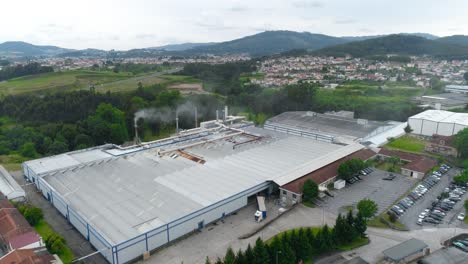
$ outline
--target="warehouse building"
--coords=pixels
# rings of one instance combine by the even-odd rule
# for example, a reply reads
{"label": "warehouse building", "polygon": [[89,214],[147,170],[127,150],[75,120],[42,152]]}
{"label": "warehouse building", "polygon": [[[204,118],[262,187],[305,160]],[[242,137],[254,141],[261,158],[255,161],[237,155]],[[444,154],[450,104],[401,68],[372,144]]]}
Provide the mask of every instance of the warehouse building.
{"label": "warehouse building", "polygon": [[468,95],[463,95],[455,93],[442,93],[444,94],[427,95],[415,97],[411,100],[420,105],[418,107],[427,108],[431,108],[437,110],[447,110],[459,108],[465,108],[468,104]]}
{"label": "warehouse building", "polygon": [[428,136],[438,135],[445,136],[451,136],[456,134],[460,131],[468,127],[468,113],[458,113],[441,110],[428,110],[410,117],[408,120],[408,124],[412,130],[412,133],[419,135]]}
{"label": "warehouse building", "polygon": [[408,263],[412,263],[425,256],[429,255],[430,250],[428,245],[422,241],[414,238],[412,238],[397,245],[383,251],[384,258],[387,263],[401,264]]}
{"label": "warehouse building", "polygon": [[456,93],[468,94],[468,86],[464,85],[448,85],[445,87],[445,91],[449,92]]}
{"label": "warehouse building", "polygon": [[344,143],[325,142],[304,136],[255,127],[237,117],[227,117],[225,122],[211,121],[202,123],[200,127],[182,132],[173,137],[128,147],[122,147],[110,144],[25,162],[23,166],[24,174],[84,237],[111,263],[124,263],[148,254],[154,250],[224,217],[247,205],[248,201],[260,193],[268,195],[279,188],[312,172],[362,150],[366,147],[356,142]]}
{"label": "warehouse building", "polygon": [[8,200],[17,201],[23,201],[26,199],[25,196],[25,192],[22,188],[14,179],[10,174],[4,167],[0,165],[0,191],[3,195],[7,197]]}
{"label": "warehouse building", "polygon": [[296,111],[294,112],[286,112],[267,120],[264,126],[267,129],[283,132],[294,135],[299,135],[327,142],[342,143],[348,144],[354,142],[359,142],[367,146],[378,147],[383,145],[388,142],[388,138],[395,138],[405,134],[406,122],[386,121],[375,121],[364,119],[354,119],[354,112],[345,111],[333,112],[329,112],[322,114],[309,111]]}

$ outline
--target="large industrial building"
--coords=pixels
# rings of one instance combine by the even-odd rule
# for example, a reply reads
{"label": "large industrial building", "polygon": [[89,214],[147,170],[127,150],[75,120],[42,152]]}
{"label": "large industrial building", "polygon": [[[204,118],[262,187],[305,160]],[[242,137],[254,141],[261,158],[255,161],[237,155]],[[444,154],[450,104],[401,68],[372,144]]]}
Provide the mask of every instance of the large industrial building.
{"label": "large industrial building", "polygon": [[[24,174],[67,219],[110,263],[124,263],[137,258],[205,226],[212,222],[225,217],[248,204],[248,200],[260,193],[267,195],[281,188],[281,201],[287,204],[300,202],[300,193],[294,191],[306,175],[322,186],[336,176],[337,162],[352,157],[368,156],[366,147],[358,141],[337,139],[342,132],[319,134],[330,140],[317,140],[316,133],[311,134],[309,130],[280,131],[271,119],[266,128],[258,128],[238,117],[228,116],[225,120],[204,122],[199,128],[183,131],[172,137],[127,147],[122,147],[110,144],[25,162],[23,166]],[[365,135],[378,136],[378,126],[365,127]],[[381,129],[382,134],[388,133],[388,129]],[[330,171],[323,175],[322,170]]]}
{"label": "large industrial building", "polygon": [[456,134],[460,131],[468,127],[468,113],[457,113],[448,111],[440,110],[427,110],[423,112],[413,116],[408,119],[408,124],[412,130],[412,133],[419,135],[428,136],[438,135],[445,136],[451,136]]}
{"label": "large industrial building", "polygon": [[468,104],[468,95],[466,95],[455,93],[441,93],[443,94],[427,95],[419,96],[412,98],[412,101],[416,102],[420,107],[425,108],[430,108],[438,110],[447,110],[459,108],[465,108]]}

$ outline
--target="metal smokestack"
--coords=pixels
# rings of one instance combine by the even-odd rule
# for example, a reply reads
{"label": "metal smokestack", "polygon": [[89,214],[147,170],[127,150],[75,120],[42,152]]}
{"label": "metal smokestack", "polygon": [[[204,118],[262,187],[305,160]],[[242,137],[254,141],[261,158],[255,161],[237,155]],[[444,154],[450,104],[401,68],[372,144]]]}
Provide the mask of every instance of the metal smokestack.
{"label": "metal smokestack", "polygon": [[219,110],[216,110],[216,121],[220,120],[219,119]]}
{"label": "metal smokestack", "polygon": [[198,126],[198,117],[197,108],[195,107],[194,117],[195,119],[195,128],[199,127]]}
{"label": "metal smokestack", "polygon": [[134,144],[138,145],[141,144],[141,140],[139,139],[138,132],[138,125],[137,123],[138,119],[135,119],[134,125],[135,133]]}
{"label": "metal smokestack", "polygon": [[224,119],[227,120],[228,118],[228,107],[226,104],[224,111]]}
{"label": "metal smokestack", "polygon": [[179,121],[178,114],[176,111],[176,120],[175,118],[176,122],[176,133],[179,133],[179,122],[178,124]]}

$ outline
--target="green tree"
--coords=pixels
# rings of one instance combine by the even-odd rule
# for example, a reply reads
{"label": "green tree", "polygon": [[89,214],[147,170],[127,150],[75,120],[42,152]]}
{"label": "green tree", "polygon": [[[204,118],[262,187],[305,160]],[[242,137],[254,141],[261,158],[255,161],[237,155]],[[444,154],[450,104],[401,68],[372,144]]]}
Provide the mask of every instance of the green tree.
{"label": "green tree", "polygon": [[253,250],[251,246],[250,247],[250,243],[245,251],[245,258],[247,263],[254,263],[255,259],[255,255]]}
{"label": "green tree", "polygon": [[307,235],[306,231],[302,228],[301,227],[297,233],[297,238],[298,244],[296,249],[295,250],[297,261],[303,260],[302,261],[308,260],[311,254],[312,248],[311,249],[311,244]]}
{"label": "green tree", "polygon": [[268,251],[267,246],[259,237],[256,241],[255,246],[253,249],[255,257],[255,261],[252,263],[257,264],[261,264],[268,263],[270,262],[269,255]]}
{"label": "green tree", "polygon": [[464,207],[467,212],[468,212],[468,200],[465,200],[464,203]]}
{"label": "green tree", "polygon": [[236,258],[235,263],[238,264],[250,264],[247,261],[245,256],[243,252],[239,248],[239,250],[236,255]]}
{"label": "green tree", "polygon": [[87,122],[88,128],[91,135],[97,144],[109,143],[113,143],[120,144],[128,139],[128,133],[125,122],[125,116],[123,112],[109,104],[102,103],[98,107],[94,115],[88,117]]}
{"label": "green tree", "polygon": [[362,199],[364,200],[360,200],[357,205],[357,208],[362,217],[366,218],[364,219],[369,219],[373,217],[374,217],[378,210],[378,206],[373,200],[369,199]]}
{"label": "green tree", "polygon": [[236,257],[234,252],[230,246],[227,250],[226,254],[223,261],[224,264],[233,264],[235,263],[235,259]]}
{"label": "green tree", "polygon": [[346,217],[346,220],[348,228],[348,233],[347,242],[351,242],[356,238],[358,234],[355,228],[355,219],[352,210],[349,210]]}
{"label": "green tree", "polygon": [[349,165],[347,162],[343,162],[345,163],[341,163],[338,168],[338,176],[340,179],[347,180],[354,176]]}
{"label": "green tree", "polygon": [[21,147],[21,148],[20,152],[22,156],[30,158],[37,158],[38,156],[38,154],[35,148],[35,147],[34,143],[30,142],[25,142]]}
{"label": "green tree", "polygon": [[65,142],[63,138],[56,138],[53,142],[49,147],[49,151],[48,154],[58,154],[66,152],[70,149],[68,149],[68,144]]}
{"label": "green tree", "polygon": [[455,145],[458,151],[459,157],[464,158],[468,158],[468,128],[465,128],[457,133],[455,137]]}
{"label": "green tree", "polygon": [[205,264],[211,264],[211,262],[208,256],[207,256],[205,260]]}
{"label": "green tree", "polygon": [[354,227],[357,233],[362,237],[366,237],[367,225],[366,219],[364,218],[360,212],[358,212],[354,222]]}
{"label": "green tree", "polygon": [[305,181],[302,190],[303,192],[304,200],[311,203],[312,202],[316,199],[319,193],[319,189],[317,184],[311,180],[309,179]]}

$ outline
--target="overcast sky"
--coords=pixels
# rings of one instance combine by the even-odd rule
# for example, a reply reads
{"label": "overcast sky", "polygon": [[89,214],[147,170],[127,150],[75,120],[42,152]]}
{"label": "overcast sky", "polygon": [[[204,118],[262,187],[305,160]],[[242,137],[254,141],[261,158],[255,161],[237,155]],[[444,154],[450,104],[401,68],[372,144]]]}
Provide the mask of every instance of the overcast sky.
{"label": "overcast sky", "polygon": [[383,34],[405,32],[423,32],[442,36],[458,34],[468,35],[468,0],[463,0],[1,0],[0,5],[0,41],[19,40],[44,45],[55,45],[68,48],[130,49],[186,42],[216,42],[234,39],[268,30],[283,30],[304,31],[339,36]]}

